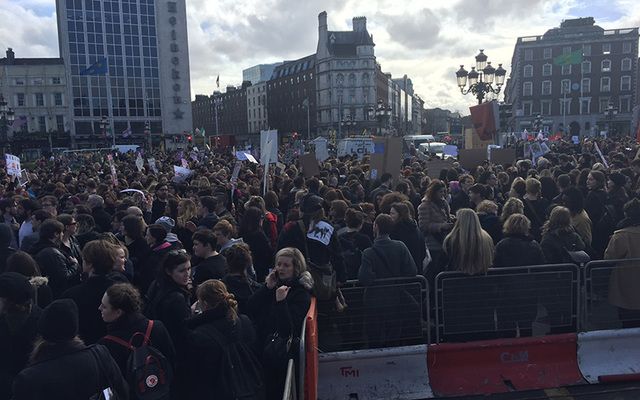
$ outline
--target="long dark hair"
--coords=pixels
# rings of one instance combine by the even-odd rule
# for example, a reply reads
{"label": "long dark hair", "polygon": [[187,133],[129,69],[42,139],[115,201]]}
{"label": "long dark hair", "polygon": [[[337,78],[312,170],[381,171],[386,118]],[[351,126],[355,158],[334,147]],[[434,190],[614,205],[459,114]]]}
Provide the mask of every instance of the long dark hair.
{"label": "long dark hair", "polygon": [[241,237],[247,234],[253,233],[260,230],[260,223],[264,218],[264,214],[262,210],[256,207],[248,207],[244,212],[240,225],[240,229],[239,232]]}

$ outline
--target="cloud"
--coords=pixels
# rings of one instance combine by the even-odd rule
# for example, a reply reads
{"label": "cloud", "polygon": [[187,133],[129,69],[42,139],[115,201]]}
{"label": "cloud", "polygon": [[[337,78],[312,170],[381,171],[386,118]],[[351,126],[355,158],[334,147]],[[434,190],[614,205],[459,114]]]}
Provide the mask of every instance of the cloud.
{"label": "cloud", "polygon": [[423,9],[417,13],[405,14],[398,16],[387,16],[382,18],[387,20],[387,25],[388,33],[391,39],[401,44],[406,48],[413,49],[428,49],[433,47],[439,42],[440,28],[440,17],[430,9]]}
{"label": "cloud", "polygon": [[35,1],[22,2],[13,1],[0,3],[0,21],[5,21],[0,27],[0,42],[6,47],[13,47],[17,57],[59,57],[57,33],[57,24],[54,9],[50,8],[51,12],[47,15],[36,14],[32,7],[38,6],[37,10],[49,9],[46,4],[53,1]]}

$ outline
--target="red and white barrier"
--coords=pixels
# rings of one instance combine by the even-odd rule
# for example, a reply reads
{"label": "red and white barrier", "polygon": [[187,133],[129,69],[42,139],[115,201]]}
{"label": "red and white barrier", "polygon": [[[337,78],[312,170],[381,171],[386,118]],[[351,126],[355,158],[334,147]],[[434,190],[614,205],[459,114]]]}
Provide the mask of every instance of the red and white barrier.
{"label": "red and white barrier", "polygon": [[578,334],[578,362],[580,370],[587,381],[592,384],[606,382],[640,380],[640,328],[630,328],[630,329],[595,331]]}

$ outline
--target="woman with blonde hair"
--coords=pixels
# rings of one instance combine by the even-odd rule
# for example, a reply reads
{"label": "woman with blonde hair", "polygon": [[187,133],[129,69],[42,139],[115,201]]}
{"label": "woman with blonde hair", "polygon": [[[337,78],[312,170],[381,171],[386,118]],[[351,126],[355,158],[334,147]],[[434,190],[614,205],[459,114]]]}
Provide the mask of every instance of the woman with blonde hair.
{"label": "woman with blonde hair", "polygon": [[189,392],[188,399],[200,399],[211,398],[211,393],[216,393],[216,398],[225,399],[232,399],[237,397],[236,389],[227,378],[228,374],[222,372],[212,375],[210,371],[219,371],[221,367],[236,369],[236,373],[244,378],[243,386],[249,392],[241,393],[243,398],[259,399],[263,397],[264,389],[260,365],[250,349],[255,339],[255,332],[252,324],[248,317],[239,313],[234,295],[229,293],[224,283],[219,280],[211,279],[199,285],[196,293],[197,301],[194,305],[196,315],[187,321],[188,332],[187,337],[187,386]]}
{"label": "woman with blonde hair", "polygon": [[530,232],[531,222],[523,213],[514,213],[507,218],[503,227],[503,239],[496,245],[495,252],[494,267],[511,267],[527,265],[537,265],[545,263],[545,259],[541,248],[537,241],[530,236]]}
{"label": "woman with blonde hair", "polygon": [[522,201],[518,198],[514,197],[510,197],[503,206],[501,216],[500,218],[503,224],[504,224],[509,217],[514,214],[524,214],[524,205]]}
{"label": "woman with blonde hair", "polygon": [[[313,285],[313,279],[307,270],[304,256],[297,248],[285,247],[276,253],[275,260],[275,267],[267,277],[265,285],[256,291],[249,300],[248,307],[249,313],[256,327],[257,335],[258,352],[263,354],[265,345],[276,337],[285,338],[300,338],[302,326],[311,302],[311,292]],[[287,365],[268,358],[266,352],[262,358],[265,369],[265,379],[267,387],[267,399],[282,398]]]}
{"label": "woman with blonde hair", "polygon": [[193,244],[192,238],[193,232],[187,228],[187,224],[190,222],[198,226],[197,204],[191,199],[183,199],[178,204],[178,214],[176,220],[176,224],[174,231],[178,237],[179,241],[183,244],[184,248],[191,249]]}
{"label": "woman with blonde hair", "polygon": [[472,210],[467,208],[459,209],[456,215],[457,219],[452,230],[445,238],[443,244],[443,249],[447,259],[446,269],[460,271],[470,275],[485,273],[492,264],[493,260],[493,241],[490,235],[482,229],[477,214]]}

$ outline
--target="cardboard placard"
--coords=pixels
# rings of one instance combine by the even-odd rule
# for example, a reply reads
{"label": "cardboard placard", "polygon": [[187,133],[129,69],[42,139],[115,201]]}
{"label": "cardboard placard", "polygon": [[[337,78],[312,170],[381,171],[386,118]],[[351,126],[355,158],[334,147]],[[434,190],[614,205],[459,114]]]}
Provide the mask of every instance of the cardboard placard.
{"label": "cardboard placard", "polygon": [[320,174],[319,166],[316,157],[315,153],[307,153],[299,156],[299,160],[305,177],[309,178]]}
{"label": "cardboard placard", "polygon": [[461,166],[466,169],[469,170],[482,164],[487,158],[487,153],[486,149],[460,149],[459,152],[459,161]]}
{"label": "cardboard placard", "polygon": [[516,160],[516,152],[515,148],[495,148],[491,149],[490,160],[493,164],[498,165],[513,164]]}
{"label": "cardboard placard", "polygon": [[436,178],[436,179],[440,177],[440,172],[444,169],[450,169],[453,165],[454,160],[449,159],[444,160],[437,160],[427,161],[426,164],[427,172],[427,176],[431,177],[432,179]]}

